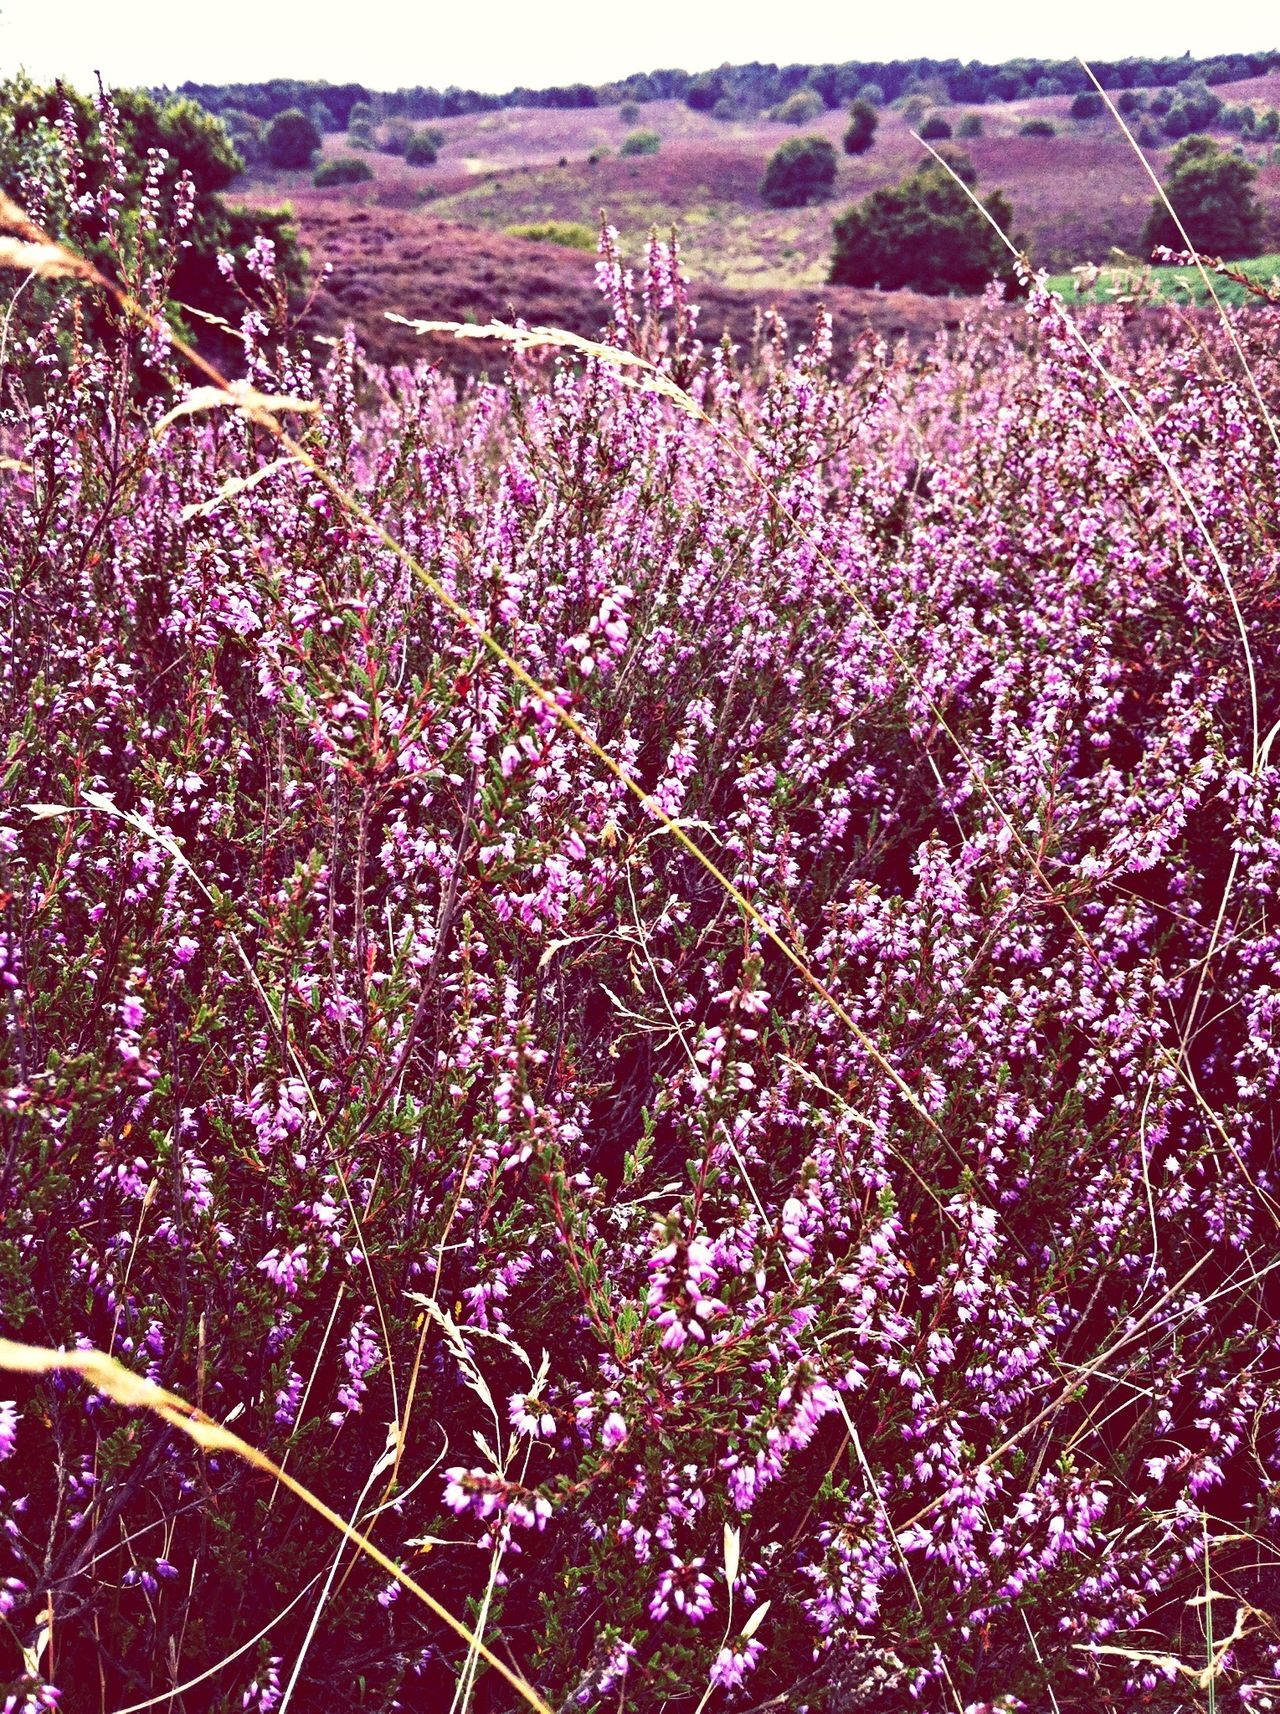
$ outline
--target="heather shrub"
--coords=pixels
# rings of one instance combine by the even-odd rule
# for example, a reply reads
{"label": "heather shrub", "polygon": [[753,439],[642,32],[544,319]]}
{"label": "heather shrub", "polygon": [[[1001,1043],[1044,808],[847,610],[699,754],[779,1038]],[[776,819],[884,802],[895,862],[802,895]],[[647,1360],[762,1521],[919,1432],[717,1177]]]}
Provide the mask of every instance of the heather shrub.
{"label": "heather shrub", "polygon": [[624,157],[646,156],[658,153],[661,146],[661,137],[657,132],[646,129],[630,132],[619,146],[619,154]]}
{"label": "heather shrub", "polygon": [[800,207],[828,198],[834,185],[837,161],[835,150],[829,141],[818,135],[787,140],[770,156],[760,187],[762,199],[773,207]]}
{"label": "heather shrub", "polygon": [[[1275,1263],[1280,693],[1276,449],[1262,408],[1212,329],[1094,320],[1093,361],[1043,294],[1014,323],[991,298],[922,363],[867,341],[837,362],[825,319],[793,357],[776,321],[750,362],[701,345],[674,254],[656,239],[636,285],[606,232],[600,262],[606,337],[638,362],[524,350],[503,382],[458,387],[431,365],[373,374],[349,339],[313,360],[241,316],[244,372],[298,439],[282,448],[263,417],[206,408],[163,339],[82,345],[72,370],[53,360],[79,288],[63,283],[0,395],[0,531],[10,544],[0,784],[0,1193],[3,1332],[47,1347],[95,1347],[236,1426],[516,1665],[548,1709],[873,1708],[1184,1709],[1203,1665],[1205,1588],[1241,1613],[1213,1687],[1256,1707],[1277,1680],[1273,1549],[1280,1495]],[[304,1709],[522,1705],[405,1586],[340,1543],[263,1475],[63,1376],[10,1375],[0,1407],[6,1695],[74,1712],[176,1698],[218,1711]],[[1245,329],[1262,399],[1280,395],[1275,329]],[[131,406],[125,363],[154,380]]]}
{"label": "heather shrub", "polygon": [[368,163],[356,157],[338,156],[323,162],[313,175],[313,183],[319,188],[372,181],[374,175]]}

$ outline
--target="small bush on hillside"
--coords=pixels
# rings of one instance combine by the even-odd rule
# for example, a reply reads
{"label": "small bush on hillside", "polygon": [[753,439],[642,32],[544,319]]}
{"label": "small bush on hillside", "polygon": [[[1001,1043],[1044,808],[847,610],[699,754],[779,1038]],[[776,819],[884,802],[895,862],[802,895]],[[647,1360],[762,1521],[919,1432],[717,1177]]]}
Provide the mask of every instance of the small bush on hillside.
{"label": "small bush on hillside", "polygon": [[410,126],[403,121],[394,121],[383,129],[379,145],[382,152],[396,156],[403,156],[413,133]]}
{"label": "small bush on hillside", "polygon": [[1051,138],[1057,135],[1056,127],[1050,120],[1040,117],[1033,117],[1022,124],[1019,131],[1019,135],[1031,137]]}
{"label": "small bush on hillside", "polygon": [[[1260,253],[1262,216],[1253,187],[1258,171],[1252,164],[1224,151],[1211,137],[1196,134],[1181,141],[1170,156],[1164,188],[1194,247],[1205,254],[1230,259],[1246,258]],[[1186,246],[1163,201],[1155,201],[1141,238],[1145,251],[1163,245],[1179,251]]]}
{"label": "small bush on hillside", "polygon": [[374,176],[372,170],[364,160],[349,156],[340,156],[324,162],[318,167],[313,176],[313,183],[318,189],[370,181]]}
{"label": "small bush on hillside", "polygon": [[980,138],[984,133],[983,119],[978,113],[967,113],[960,120],[957,127],[957,136],[966,139]]}
{"label": "small bush on hillside", "polygon": [[639,119],[641,110],[639,104],[633,101],[627,101],[620,105],[618,111],[619,122],[625,125],[635,125]]}
{"label": "small bush on hillside", "polygon": [[1090,120],[1100,117],[1105,111],[1105,103],[1102,96],[1096,90],[1085,90],[1077,93],[1071,103],[1069,111],[1072,118],[1078,120]]}
{"label": "small bush on hillside", "polygon": [[353,121],[349,126],[347,133],[347,143],[349,147],[364,150],[373,150],[376,146],[374,130],[371,122],[363,119]]}
{"label": "small bush on hillside", "polygon": [[820,96],[812,89],[798,89],[784,101],[771,109],[768,116],[771,120],[798,126],[812,123],[826,110]]}
{"label": "small bush on hillside", "polygon": [[286,110],[273,119],[266,133],[265,150],[267,159],[272,166],[282,169],[304,169],[310,167],[321,145],[321,137],[315,125],[305,113],[296,108]]}
{"label": "small bush on hillside", "polygon": [[645,156],[657,154],[661,146],[661,138],[657,132],[647,129],[632,131],[620,145],[619,154],[625,157]]}
{"label": "small bush on hillside", "polygon": [[544,242],[585,252],[595,252],[599,237],[594,230],[581,223],[553,220],[548,221],[509,225],[504,229],[508,235],[538,242]]}
{"label": "small bush on hillside", "polygon": [[869,82],[862,85],[857,93],[857,99],[864,101],[874,107],[882,107],[885,102],[885,92],[880,84],[873,82]]}
{"label": "small bush on hillside", "polygon": [[371,103],[363,101],[356,101],[351,106],[348,113],[348,129],[360,124],[367,124],[371,126],[375,123],[377,115],[374,107]]}
{"label": "small bush on hillside", "polygon": [[769,160],[761,185],[761,194],[765,202],[774,207],[797,207],[824,200],[829,196],[835,182],[837,159],[834,147],[824,137],[808,136],[787,141],[778,148]]}
{"label": "small bush on hillside", "polygon": [[407,165],[418,167],[434,165],[438,157],[438,149],[430,134],[424,131],[416,131],[409,137],[404,150],[404,158]]}
{"label": "small bush on hillside", "polygon": [[725,96],[719,99],[710,111],[710,116],[715,120],[722,123],[731,122],[742,116],[741,108],[732,98]]}
{"label": "small bush on hillside", "polygon": [[1117,109],[1126,116],[1138,113],[1144,110],[1146,105],[1146,96],[1142,91],[1131,89],[1126,89],[1118,92],[1114,99]]}
{"label": "small bush on hillside", "polygon": [[871,148],[878,125],[878,116],[875,106],[860,96],[851,105],[849,123],[843,137],[843,149],[849,155],[860,155]]}
{"label": "small bush on hillside", "polygon": [[[829,276],[832,283],[891,289],[904,287],[931,294],[982,291],[994,277],[1009,278],[1008,255],[1000,239],[947,170],[930,158],[894,188],[878,190],[835,220],[835,247]],[[1009,232],[1013,214],[1004,194],[996,190],[983,200],[987,210],[1003,231]],[[948,155],[952,167],[968,187],[976,186],[976,172],[967,157],[957,151]]]}
{"label": "small bush on hillside", "polygon": [[924,120],[920,128],[920,137],[926,141],[945,140],[952,138],[952,128],[948,120],[942,114],[932,113]]}
{"label": "small bush on hillside", "polygon": [[311,103],[307,110],[312,122],[322,135],[340,128],[332,112],[324,102],[318,100]]}

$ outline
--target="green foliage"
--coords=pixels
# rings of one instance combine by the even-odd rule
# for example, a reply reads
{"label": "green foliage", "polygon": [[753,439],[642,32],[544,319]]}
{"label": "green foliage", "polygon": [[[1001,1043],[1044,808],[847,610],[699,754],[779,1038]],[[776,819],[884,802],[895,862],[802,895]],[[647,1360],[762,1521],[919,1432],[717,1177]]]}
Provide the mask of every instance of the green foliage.
{"label": "green foliage", "polygon": [[969,139],[981,137],[984,132],[983,121],[981,115],[971,112],[962,116],[957,127],[957,135],[962,138]]}
{"label": "green foliage", "polygon": [[357,157],[340,156],[321,163],[313,177],[315,187],[322,188],[371,181],[374,175],[368,164]]}
{"label": "green foliage", "polygon": [[640,105],[633,101],[626,101],[619,106],[618,115],[619,122],[625,125],[634,126],[640,118]]}
{"label": "green foliage", "polygon": [[359,124],[367,125],[372,127],[377,117],[375,109],[371,103],[363,101],[357,101],[351,105],[348,116],[348,130]]}
{"label": "green foliage", "polygon": [[1096,90],[1086,89],[1078,92],[1073,99],[1069,110],[1071,118],[1079,120],[1089,120],[1100,117],[1105,111],[1105,103],[1102,96]]}
{"label": "green foliage", "polygon": [[[1250,163],[1222,150],[1212,138],[1197,134],[1181,140],[1170,158],[1164,188],[1195,248],[1205,254],[1233,259],[1257,255],[1261,247],[1261,213],[1253,187],[1258,170]],[[1162,201],[1155,201],[1141,237],[1145,251],[1161,245],[1180,251],[1185,244]]]}
{"label": "green foliage", "polygon": [[768,117],[774,121],[798,126],[810,124],[824,113],[825,106],[820,96],[812,89],[799,89],[769,111]]}
{"label": "green foliage", "polygon": [[883,87],[877,82],[867,82],[858,89],[857,98],[875,107],[883,106],[885,102],[885,93]]}
{"label": "green foliage", "polygon": [[434,139],[440,133],[427,130],[423,130],[412,133],[408,138],[403,151],[406,164],[412,166],[430,166],[436,162],[438,155],[438,145]]}
{"label": "green foliage", "polygon": [[835,183],[837,161],[835,149],[824,137],[808,136],[789,140],[781,145],[770,158],[760,186],[763,201],[773,207],[798,207],[822,200],[829,196]]}
{"label": "green foliage", "polygon": [[632,131],[623,141],[619,150],[620,155],[626,157],[653,155],[659,152],[661,145],[661,138],[657,132],[646,129]]}
{"label": "green foliage", "polygon": [[1214,123],[1222,112],[1223,101],[1202,80],[1184,80],[1178,87],[1176,97],[1164,117],[1164,133],[1172,139],[1184,137]]}
{"label": "green foliage", "polygon": [[288,170],[309,168],[321,145],[320,134],[311,119],[299,109],[288,109],[273,119],[266,133],[265,142],[266,159],[274,167]]}
{"label": "green foliage", "polygon": [[592,229],[580,223],[554,220],[511,225],[505,229],[509,235],[540,242],[546,242],[581,251],[594,252],[597,247],[597,235]]}
{"label": "green foliage", "polygon": [[393,121],[385,127],[379,145],[382,152],[396,156],[404,156],[410,139],[413,133],[411,127],[403,121]]}
{"label": "green foliage", "polygon": [[920,129],[920,136],[927,141],[946,140],[952,138],[952,128],[948,120],[940,113],[931,113],[923,122]]}
{"label": "green foliage", "polygon": [[1056,136],[1057,132],[1056,128],[1050,120],[1040,117],[1033,117],[1022,124],[1019,129],[1019,134],[1023,136],[1049,138]]}
{"label": "green foliage", "polygon": [[[931,294],[982,291],[993,277],[1010,278],[1008,255],[999,238],[949,173],[934,160],[925,161],[895,188],[878,190],[836,219],[830,282],[865,287],[908,288]],[[996,190],[982,203],[1004,232],[1010,229],[1013,214],[1005,196]],[[947,158],[966,186],[976,186],[976,172],[966,156],[952,151]]]}
{"label": "green foliage", "polygon": [[859,155],[866,152],[872,146],[878,124],[878,115],[875,107],[871,102],[860,96],[849,106],[850,121],[843,138],[843,148],[848,155]]}
{"label": "green foliage", "polygon": [[347,146],[353,149],[372,149],[377,147],[374,138],[372,121],[367,119],[353,119],[347,129]]}
{"label": "green foliage", "polygon": [[[165,151],[158,185],[163,198],[172,199],[182,174],[189,174],[194,190],[191,220],[170,278],[171,318],[182,331],[220,356],[221,336],[199,318],[192,326],[181,305],[231,321],[244,308],[237,290],[222,275],[216,263],[220,252],[232,255],[241,284],[249,284],[242,261],[255,238],[263,234],[274,242],[278,274],[289,295],[300,296],[306,270],[289,210],[270,212],[225,206],[220,196],[243,171],[244,161],[223,123],[186,96],[162,103],[143,91],[123,90],[111,94],[118,153],[113,153],[97,103],[76,90],[45,88],[24,76],[0,84],[0,189],[31,213],[54,237],[70,243],[110,277],[121,280],[125,269],[145,260],[154,237],[137,223],[149,151]],[[96,204],[109,187],[123,198],[123,225],[135,235],[131,250],[118,250],[105,240]],[[25,295],[18,315],[41,317],[60,287],[41,282]],[[62,169],[64,129],[75,132],[82,181],[74,190]],[[100,330],[106,312],[98,300],[87,301],[87,316]]]}
{"label": "green foliage", "polygon": [[[1120,302],[1157,297],[1179,304],[1209,305],[1209,292],[1197,268],[1170,266],[1124,266],[1080,268],[1047,279],[1048,288],[1064,297],[1093,303]],[[1270,253],[1236,264],[1239,272],[1273,290],[1280,279],[1280,254]],[[1220,277],[1214,280],[1214,290],[1220,302],[1227,305],[1258,307],[1266,303],[1237,281]]]}

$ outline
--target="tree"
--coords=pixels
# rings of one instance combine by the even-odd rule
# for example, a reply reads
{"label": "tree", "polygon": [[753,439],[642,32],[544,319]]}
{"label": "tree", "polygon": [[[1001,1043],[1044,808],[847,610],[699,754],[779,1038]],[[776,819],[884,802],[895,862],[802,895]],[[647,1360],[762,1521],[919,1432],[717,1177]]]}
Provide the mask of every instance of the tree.
{"label": "tree", "polygon": [[[905,287],[938,296],[952,291],[979,292],[996,276],[1010,280],[1009,257],[999,237],[945,167],[930,158],[893,188],[878,190],[835,220],[835,247],[829,276],[832,283],[891,289]],[[1004,194],[995,190],[982,203],[1003,232],[1009,230],[1013,214]],[[976,186],[976,173],[967,156],[953,149],[946,156],[954,171],[969,188]]]}
{"label": "tree", "polygon": [[[0,188],[57,238],[88,256],[103,273],[117,280],[153,240],[145,223],[138,220],[147,175],[159,166],[161,196],[172,200],[183,172],[190,175],[193,191],[191,216],[169,284],[172,321],[189,337],[223,360],[240,347],[204,318],[188,323],[182,305],[226,321],[236,319],[244,307],[235,285],[226,279],[218,258],[230,255],[239,285],[254,283],[244,259],[259,235],[274,243],[277,275],[295,301],[300,298],[306,270],[289,210],[265,211],[226,206],[221,197],[243,170],[243,162],[222,122],[187,96],[162,103],[143,90],[112,91],[109,108],[68,87],[45,88],[22,76],[0,85]],[[104,236],[97,206],[107,184],[121,197],[122,228],[133,235],[132,250],[118,251]],[[83,179],[77,196],[55,166],[64,150],[73,131]],[[39,284],[24,299],[22,313],[44,314],[49,287]],[[91,325],[105,328],[106,311],[97,300],[85,299]],[[104,127],[117,133],[114,147],[104,135]]]}
{"label": "tree", "polygon": [[1069,111],[1072,119],[1083,120],[1093,119],[1102,115],[1105,110],[1105,103],[1102,96],[1097,91],[1090,89],[1078,92],[1072,100]]}
{"label": "tree", "polygon": [[429,166],[434,164],[437,158],[438,150],[430,131],[417,131],[411,135],[405,147],[404,158],[407,165],[414,166]]}
{"label": "tree", "polygon": [[781,145],[769,160],[760,186],[763,201],[774,207],[800,207],[826,199],[835,183],[837,159],[834,147],[824,137],[810,136],[792,139]]}
{"label": "tree", "polygon": [[932,141],[951,139],[952,134],[952,127],[946,118],[941,114],[935,112],[927,116],[921,126],[920,135],[923,140]]}
{"label": "tree", "polygon": [[[1164,190],[1179,217],[1193,246],[1203,254],[1237,260],[1260,253],[1262,215],[1253,188],[1258,171],[1251,163],[1221,149],[1211,137],[1192,134],[1179,142],[1171,155]],[[1157,245],[1182,250],[1185,243],[1162,200],[1154,202],[1143,233],[1143,247],[1149,251]]]}
{"label": "tree", "polygon": [[312,120],[298,108],[286,110],[273,119],[266,133],[265,148],[267,159],[272,166],[283,169],[309,168],[321,145],[321,137]]}
{"label": "tree", "polygon": [[850,106],[850,122],[843,136],[844,151],[851,155],[862,155],[872,146],[878,124],[878,116],[875,106],[868,100],[860,95]]}

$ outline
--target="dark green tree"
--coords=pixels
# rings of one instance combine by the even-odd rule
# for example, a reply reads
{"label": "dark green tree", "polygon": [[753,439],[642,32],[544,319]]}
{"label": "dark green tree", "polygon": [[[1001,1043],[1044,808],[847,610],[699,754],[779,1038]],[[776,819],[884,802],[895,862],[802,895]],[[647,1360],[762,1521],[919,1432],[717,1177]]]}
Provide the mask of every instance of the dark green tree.
{"label": "dark green tree", "polygon": [[[221,196],[242,172],[244,163],[223,123],[187,97],[161,103],[144,91],[114,90],[107,110],[73,88],[41,86],[23,75],[0,86],[0,188],[54,236],[90,258],[103,273],[118,280],[156,241],[137,218],[151,150],[153,172],[159,165],[162,196],[173,197],[182,174],[189,174],[193,190],[190,221],[170,279],[171,319],[187,336],[220,358],[234,358],[240,342],[229,343],[207,316],[234,321],[244,307],[234,282],[247,287],[253,282],[243,263],[250,246],[260,234],[274,242],[278,276],[295,302],[300,299],[306,270],[290,211],[258,211],[226,204]],[[59,167],[68,126],[74,130],[82,182],[75,196]],[[124,245],[106,230],[98,207],[108,187],[122,198],[118,219]],[[43,315],[59,286],[41,284],[23,299],[21,314]],[[86,299],[90,315],[101,328],[106,311],[99,299]],[[233,258],[235,282],[228,281],[217,263],[222,254]]]}
{"label": "dark green tree", "polygon": [[[997,234],[944,166],[930,158],[894,188],[878,190],[840,216],[834,224],[835,246],[829,278],[832,283],[865,287],[908,288],[935,295],[983,290],[993,277],[1011,279],[1008,253]],[[1004,194],[995,190],[982,203],[1003,231],[1009,232],[1013,213]],[[976,185],[976,173],[968,157],[953,149],[947,157],[956,175],[971,188]]]}
{"label": "dark green tree", "polygon": [[945,140],[952,138],[952,128],[948,120],[942,114],[932,113],[926,117],[921,126],[920,133],[921,138],[927,141]]}
{"label": "dark green tree", "polygon": [[1101,116],[1105,110],[1105,103],[1102,96],[1097,91],[1090,89],[1078,92],[1072,100],[1069,111],[1072,118],[1079,120],[1093,119]]}
{"label": "dark green tree", "polygon": [[843,148],[848,155],[859,155],[864,153],[872,147],[878,123],[878,116],[875,106],[868,100],[860,96],[854,100],[849,109],[850,121],[843,138]]}
{"label": "dark green tree", "polygon": [[404,158],[407,165],[414,166],[430,166],[436,162],[438,150],[431,133],[423,130],[414,132],[409,139],[404,152]]}
{"label": "dark green tree", "polygon": [[[1253,187],[1258,171],[1250,162],[1223,150],[1210,136],[1191,135],[1179,142],[1171,155],[1164,189],[1195,248],[1203,254],[1238,260],[1260,253],[1262,216]],[[1146,250],[1162,245],[1180,251],[1185,243],[1163,202],[1155,201],[1141,239]]]}
{"label": "dark green tree", "polygon": [[321,145],[321,137],[312,120],[298,108],[286,110],[273,119],[266,133],[264,145],[267,159],[272,166],[283,169],[309,168]]}
{"label": "dark green tree", "polygon": [[825,200],[830,194],[835,182],[837,159],[834,147],[824,137],[808,136],[788,140],[777,149],[768,162],[761,184],[761,194],[764,201],[773,207],[798,207]]}

